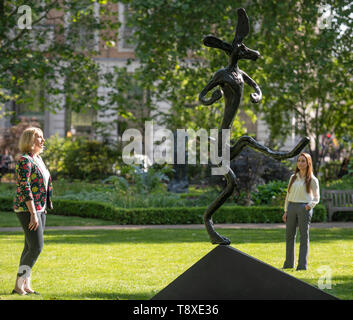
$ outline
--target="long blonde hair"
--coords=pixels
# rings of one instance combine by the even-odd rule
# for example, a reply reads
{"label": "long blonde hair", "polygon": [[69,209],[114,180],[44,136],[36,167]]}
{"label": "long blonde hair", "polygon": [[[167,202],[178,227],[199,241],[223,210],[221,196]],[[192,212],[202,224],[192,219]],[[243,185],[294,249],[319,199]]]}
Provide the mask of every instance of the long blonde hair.
{"label": "long blonde hair", "polygon": [[[304,156],[307,162],[307,167],[306,171],[305,178],[306,189],[307,193],[310,193],[310,188],[312,177],[313,170],[312,161],[310,154],[302,152],[298,157],[297,160],[302,156]],[[291,180],[288,188],[288,192],[290,192],[290,189],[295,180],[296,180],[298,172],[300,171],[297,165],[296,167],[293,178]]]}
{"label": "long blonde hair", "polygon": [[33,153],[35,135],[43,135],[43,133],[41,129],[36,127],[29,127],[23,131],[19,140],[19,148],[22,153]]}

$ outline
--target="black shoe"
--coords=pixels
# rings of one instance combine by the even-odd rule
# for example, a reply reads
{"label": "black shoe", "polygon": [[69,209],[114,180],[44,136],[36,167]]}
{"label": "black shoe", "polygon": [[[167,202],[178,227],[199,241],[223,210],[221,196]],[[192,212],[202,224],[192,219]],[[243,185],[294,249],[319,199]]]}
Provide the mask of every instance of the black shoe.
{"label": "black shoe", "polygon": [[33,294],[36,295],[40,295],[40,293],[35,291],[31,292],[29,292],[27,291],[28,296],[29,295]]}
{"label": "black shoe", "polygon": [[303,271],[308,269],[304,267],[303,267],[298,267],[297,266],[296,271]]}
{"label": "black shoe", "polygon": [[11,293],[12,294],[17,294],[22,296],[27,295],[29,294],[27,292],[23,294],[19,293],[14,289],[13,290]]}

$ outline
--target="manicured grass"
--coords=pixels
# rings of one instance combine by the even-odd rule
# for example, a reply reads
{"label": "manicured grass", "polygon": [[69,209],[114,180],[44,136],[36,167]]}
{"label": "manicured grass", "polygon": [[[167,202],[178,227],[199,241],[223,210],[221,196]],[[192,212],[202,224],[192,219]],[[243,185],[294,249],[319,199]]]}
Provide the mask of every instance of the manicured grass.
{"label": "manicured grass", "polygon": [[[215,247],[210,244],[205,230],[182,230],[170,229],[152,230],[141,229],[137,230],[108,230],[62,231],[46,230],[45,235],[45,246],[33,270],[33,288],[40,292],[42,296],[28,296],[24,297],[9,295],[13,288],[24,237],[22,233],[0,233],[0,299],[117,299],[149,299]],[[319,278],[323,275],[317,269],[324,266],[332,269],[332,289],[326,291],[342,299],[353,299],[353,234],[351,229],[312,229],[309,259],[309,270],[299,272],[292,270],[286,272],[317,287]],[[232,246],[277,268],[282,267],[285,250],[284,229],[249,229],[231,230],[227,229],[220,232],[232,240]],[[295,253],[298,254],[298,242]]]}
{"label": "manicured grass", "polygon": [[[62,216],[48,214],[48,218],[46,221],[46,226],[92,226],[109,225],[116,224],[112,221],[108,221],[104,220],[87,218]],[[19,227],[21,226],[17,217],[14,212],[6,212],[0,211],[0,227]]]}

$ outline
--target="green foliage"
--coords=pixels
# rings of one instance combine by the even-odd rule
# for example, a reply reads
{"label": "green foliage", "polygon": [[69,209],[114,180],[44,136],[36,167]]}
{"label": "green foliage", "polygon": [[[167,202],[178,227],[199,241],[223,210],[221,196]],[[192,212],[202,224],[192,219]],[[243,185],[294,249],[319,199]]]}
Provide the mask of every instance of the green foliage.
{"label": "green foliage", "polygon": [[121,167],[120,174],[119,176],[111,176],[101,182],[104,184],[107,184],[108,189],[110,186],[113,192],[123,194],[126,196],[135,196],[138,194],[144,196],[147,194],[153,193],[164,192],[165,190],[165,182],[169,181],[168,173],[172,170],[171,168],[166,166],[161,168],[157,168],[151,167],[148,170],[134,165],[126,165]]}
{"label": "green foliage", "polygon": [[105,184],[107,184],[108,183],[112,185],[115,190],[113,191],[118,192],[124,194],[128,193],[129,189],[129,183],[124,177],[118,176],[111,176],[101,182]]}
{"label": "green foliage", "polygon": [[[207,206],[215,199],[218,194],[215,190],[195,190],[191,187],[192,192],[184,194],[180,194],[168,192],[162,192],[159,188],[153,192],[143,193],[138,193],[131,178],[127,176],[121,178],[128,181],[128,191],[124,190],[121,185],[115,185],[114,180],[120,180],[118,176],[111,176],[112,182],[103,184],[101,181],[94,183],[90,183],[82,181],[75,181],[63,179],[53,181],[54,193],[54,199],[60,199],[84,201],[89,200],[109,203],[115,207],[126,208],[170,207],[203,206]],[[15,184],[0,184],[0,192],[1,196],[9,196],[13,197],[15,193]],[[165,191],[166,189],[164,185],[160,187]]]}
{"label": "green foliage", "polygon": [[103,135],[110,131],[114,125],[117,125],[119,129],[119,133],[122,134],[127,127],[130,126],[144,132],[145,128],[145,122],[154,119],[158,114],[156,104],[151,101],[151,92],[154,88],[148,83],[147,76],[136,70],[132,73],[125,67],[115,67],[113,72],[104,74],[103,78],[105,83],[110,87],[105,103],[100,106],[100,113],[109,115],[106,117],[111,120],[105,123],[95,123],[97,130]]}
{"label": "green foliage", "polygon": [[[1,41],[0,52],[0,109],[5,102],[12,101],[16,104],[25,104],[36,108],[40,104],[41,108],[49,110],[56,110],[61,107],[62,93],[69,97],[80,97],[79,102],[76,98],[70,100],[70,109],[77,111],[86,108],[98,108],[97,77],[99,69],[98,63],[92,58],[97,54],[94,44],[95,33],[99,33],[101,41],[109,42],[116,34],[120,24],[116,20],[116,13],[109,6],[118,1],[100,1],[99,11],[100,17],[94,15],[95,1],[86,0],[82,1],[58,1],[54,0],[40,1],[28,0],[30,1],[0,1],[0,37]],[[17,20],[22,16],[18,12],[18,8],[24,4],[31,8],[32,18],[31,29],[19,29]],[[36,101],[37,97],[29,93],[33,85],[37,80],[45,93],[40,102]],[[58,79],[65,79],[64,86],[57,86]],[[67,17],[65,29],[61,17]],[[82,38],[82,28],[84,28],[85,42]]]}
{"label": "green foliage", "polygon": [[325,188],[331,190],[353,190],[353,176],[351,175],[345,175],[340,179],[332,181],[326,183]]}
{"label": "green foliage", "polygon": [[[139,126],[144,120],[153,118],[156,102],[167,101],[171,102],[171,109],[166,113],[159,111],[165,122],[172,129],[186,127],[194,129],[218,127],[223,113],[223,101],[208,107],[198,105],[198,95],[214,72],[227,64],[228,59],[223,51],[205,47],[201,42],[205,35],[212,34],[228,42],[232,41],[237,20],[236,9],[244,6],[250,19],[250,34],[244,41],[250,48],[259,50],[262,58],[255,63],[243,60],[239,64],[262,88],[264,99],[259,105],[253,105],[248,101],[252,88],[245,86],[244,99],[241,108],[255,120],[254,114],[261,110],[270,126],[272,138],[282,142],[293,130],[290,118],[296,115],[296,129],[298,134],[313,135],[315,147],[312,151],[316,167],[319,159],[319,135],[334,131],[339,139],[342,135],[352,136],[352,115],[350,108],[352,104],[351,76],[352,46],[352,6],[349,0],[332,0],[326,1],[331,7],[333,16],[331,28],[317,29],[317,23],[322,13],[319,9],[322,1],[249,1],[153,0],[123,0],[131,9],[127,23],[135,29],[130,41],[136,44],[136,59],[142,64],[132,76],[126,67],[104,73],[93,58],[97,53],[91,44],[95,34],[99,33],[104,48],[114,46],[120,24],[116,19],[117,13],[111,6],[119,1],[27,1],[33,12],[32,30],[17,28],[17,9],[23,2],[2,2],[0,13],[0,89],[0,106],[7,101],[53,110],[62,107],[62,94],[66,95],[67,110],[98,109],[108,113],[108,108],[113,108],[110,116],[114,124],[120,119],[129,119]],[[43,22],[47,19],[52,23],[51,9],[56,10],[69,18],[69,31],[60,24],[53,28]],[[39,103],[31,92],[32,83],[39,83],[45,94]],[[235,118],[232,135],[234,139],[245,132],[242,121]],[[98,96],[97,89],[100,85],[113,89],[103,104]],[[94,5],[99,2],[99,18],[94,13]],[[82,41],[80,27],[85,29],[86,43]],[[137,86],[140,92],[132,99],[131,94]],[[58,79],[66,79],[62,86],[55,85]],[[103,123],[96,123],[97,129],[104,131]],[[50,41],[51,35],[55,39],[67,39],[67,41]]]}
{"label": "green foliage", "polygon": [[[271,129],[271,144],[282,144],[293,129],[292,122],[287,120],[295,116],[296,120],[295,128],[298,135],[313,136],[313,148],[309,147],[314,163],[315,173],[319,170],[321,155],[320,136],[329,132],[334,133],[340,139],[343,135],[352,136],[352,111],[353,92],[350,88],[353,45],[351,40],[352,28],[351,18],[353,7],[349,0],[335,1],[326,1],[333,16],[330,27],[322,29],[318,28],[318,22],[323,14],[320,8],[322,1],[256,1],[246,2],[224,1],[218,2],[186,0],[171,1],[137,0],[127,1],[132,9],[129,22],[135,28],[134,39],[137,57],[142,64],[138,72],[144,75],[147,84],[155,83],[152,93],[156,100],[170,100],[172,105],[170,112],[164,116],[170,127],[210,128],[218,127],[223,113],[223,102],[217,103],[209,107],[199,106],[198,95],[216,70],[226,65],[228,60],[223,51],[205,47],[201,42],[205,35],[212,34],[228,42],[232,41],[237,20],[236,8],[245,7],[250,20],[250,34],[243,42],[250,48],[259,50],[262,58],[255,63],[248,61],[240,61],[239,66],[259,84],[263,93],[263,102],[253,106],[248,99],[252,89],[245,85],[242,109],[253,113],[262,112]],[[234,121],[233,139],[245,132],[238,119]]]}
{"label": "green foliage", "polygon": [[351,156],[348,164],[348,174],[351,176],[353,176],[353,156]]}
{"label": "green foliage", "polygon": [[54,180],[59,177],[65,172],[65,166],[64,161],[66,152],[69,148],[70,144],[70,140],[63,138],[56,134],[47,139],[45,143],[45,148],[42,156],[46,164],[46,165],[52,176]]}
{"label": "green foliage", "polygon": [[80,137],[74,139],[68,138],[62,138],[57,135],[46,140],[46,149],[44,152],[43,157],[50,171],[54,178],[63,177],[73,180],[74,179],[80,179],[93,180],[100,179],[112,174],[114,164],[119,160],[119,153],[112,148],[100,142]]}
{"label": "green foliage", "polygon": [[331,181],[337,179],[338,174],[341,167],[341,161],[337,160],[335,161],[331,161],[323,164],[320,168],[320,175],[319,175],[323,181],[328,182],[326,181]]}
{"label": "green foliage", "polygon": [[[125,185],[122,187],[119,181],[126,181],[126,179],[118,176],[112,176],[111,180],[116,182],[110,184],[106,184],[101,187],[94,190],[88,191],[83,190],[75,192],[67,190],[64,195],[56,195],[56,198],[65,199],[78,200],[83,201],[88,200],[105,202],[121,208],[139,208],[162,207],[167,207],[188,206],[192,207],[197,206],[205,206],[212,202],[216,197],[215,193],[204,194],[196,197],[186,196],[182,194],[163,192],[159,189],[146,193],[147,192],[138,193],[134,184],[129,184],[126,191]],[[165,189],[165,185],[160,185],[161,188]]]}
{"label": "green foliage", "polygon": [[[230,37],[234,30],[234,25],[230,26],[229,19],[234,20],[235,14],[228,15],[224,13],[224,6],[230,5],[229,0],[225,3],[196,1],[145,1],[136,0],[123,2],[129,4],[130,12],[127,23],[134,28],[134,34],[131,40],[136,46],[136,56],[141,66],[135,70],[134,75],[120,76],[128,73],[125,68],[117,69],[106,78],[117,93],[110,95],[112,105],[115,100],[119,108],[132,105],[126,93],[130,91],[137,84],[145,93],[144,106],[151,110],[156,109],[156,102],[170,101],[171,108],[166,112],[157,109],[160,121],[172,130],[179,128],[188,128],[196,130],[200,128],[217,128],[221,122],[223,111],[223,103],[217,103],[209,107],[199,106],[198,95],[216,68],[222,67],[228,58],[221,52],[215,50],[211,52],[202,45],[202,37],[211,31],[212,26],[223,24],[221,29]],[[231,137],[234,138],[246,132],[242,121],[235,119]],[[255,120],[255,116],[247,106],[245,108],[252,119]],[[117,110],[126,115],[126,108]],[[139,107],[128,110],[134,113]],[[149,118],[153,118],[150,113]]]}
{"label": "green foliage", "polygon": [[11,183],[0,183],[0,195],[3,197],[10,196],[14,196],[16,191],[16,187],[15,184]]}
{"label": "green foliage", "polygon": [[342,212],[338,211],[334,213],[332,217],[332,221],[348,222],[353,221],[353,212],[345,211]]}
{"label": "green foliage", "polygon": [[158,169],[151,167],[148,169],[144,169],[138,166],[133,165],[131,166],[125,166],[123,170],[122,169],[122,174],[126,176],[133,183],[135,188],[137,192],[142,193],[147,193],[155,191],[163,191],[165,190],[163,182],[168,182],[169,178],[167,174],[171,172],[171,168],[166,166]]}
{"label": "green foliage", "polygon": [[[127,209],[114,207],[113,205],[97,201],[83,201],[60,199],[55,199],[53,203],[54,209],[49,212],[53,214],[94,218],[113,221],[118,224],[142,224],[203,224],[203,215],[208,207],[189,207],[134,208]],[[283,208],[279,207],[257,206],[252,207],[232,206],[222,206],[212,218],[215,223],[278,223],[282,222]],[[326,210],[324,206],[319,205],[314,208],[313,222],[319,222],[326,221]],[[4,211],[10,211],[12,208],[12,199],[8,198],[0,197],[0,208]]]}
{"label": "green foliage", "polygon": [[251,197],[255,205],[283,205],[285,198],[287,192],[288,182],[284,181],[272,181],[272,182],[265,184],[257,186],[257,192],[252,192]]}
{"label": "green foliage", "polygon": [[0,200],[0,210],[3,211],[13,211],[13,201],[15,194],[14,194],[11,196],[6,196],[2,194],[1,193]]}
{"label": "green foliage", "polygon": [[[203,224],[203,215],[208,207],[182,207],[160,208],[135,208],[127,209],[119,208],[93,201],[87,201],[57,200],[54,204],[54,214],[73,215],[103,219],[112,220],[118,224],[193,224]],[[282,208],[278,207],[250,207],[228,206],[222,206],[214,217],[214,223],[280,223],[283,212]],[[322,206],[317,206],[313,218],[313,222],[326,221],[326,209]]]}
{"label": "green foliage", "polygon": [[296,119],[295,129],[298,135],[311,136],[313,143],[307,147],[312,155],[315,174],[319,171],[320,164],[325,154],[326,144],[321,142],[321,137],[329,133],[335,133],[336,137],[340,139],[345,135],[351,137],[353,132],[351,107],[353,97],[350,88],[350,74],[344,72],[352,58],[352,42],[349,38],[352,31],[352,25],[350,21],[353,7],[348,1],[326,1],[330,8],[332,18],[330,27],[320,29],[317,25],[323,12],[319,10],[322,5],[322,1],[304,2],[300,4],[296,1],[292,2],[257,1],[259,14],[254,13],[253,19],[262,21],[259,32],[253,37],[258,44],[258,48],[265,60],[255,71],[256,78],[263,78],[262,85],[264,100],[258,109],[265,114],[265,119],[269,123],[272,137],[282,141],[294,129],[289,119],[294,115]]}

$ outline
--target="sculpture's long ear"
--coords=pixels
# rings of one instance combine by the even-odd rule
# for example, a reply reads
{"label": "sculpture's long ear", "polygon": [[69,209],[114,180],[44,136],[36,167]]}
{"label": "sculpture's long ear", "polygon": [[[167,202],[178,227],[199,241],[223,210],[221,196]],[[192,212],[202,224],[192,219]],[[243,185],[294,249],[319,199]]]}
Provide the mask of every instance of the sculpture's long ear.
{"label": "sculpture's long ear", "polygon": [[249,21],[248,17],[246,13],[245,9],[241,8],[240,7],[237,11],[238,16],[238,20],[234,39],[232,43],[233,47],[235,44],[236,43],[240,43],[248,34],[250,30]]}
{"label": "sculpture's long ear", "polygon": [[232,50],[232,46],[216,37],[212,36],[206,36],[203,40],[204,45],[208,46],[209,47],[216,48],[220,49],[224,51],[229,55],[231,54]]}

